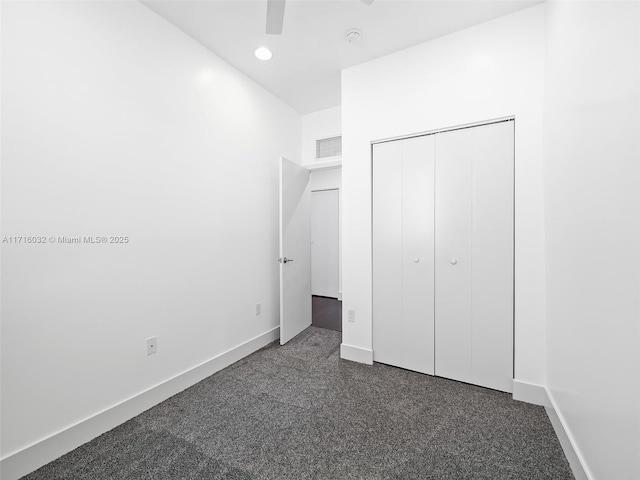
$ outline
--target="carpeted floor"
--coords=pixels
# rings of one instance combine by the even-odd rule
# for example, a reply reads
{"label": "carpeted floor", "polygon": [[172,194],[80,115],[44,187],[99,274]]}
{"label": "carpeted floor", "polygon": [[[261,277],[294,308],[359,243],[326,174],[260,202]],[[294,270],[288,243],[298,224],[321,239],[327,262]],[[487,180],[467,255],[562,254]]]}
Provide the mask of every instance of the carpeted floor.
{"label": "carpeted floor", "polygon": [[284,347],[274,343],[25,477],[29,480],[52,479],[96,480],[111,479],[296,479],[420,479],[555,480],[572,479],[571,471],[543,408],[512,400],[508,394],[382,365],[367,366],[339,359],[340,332],[310,327]]}

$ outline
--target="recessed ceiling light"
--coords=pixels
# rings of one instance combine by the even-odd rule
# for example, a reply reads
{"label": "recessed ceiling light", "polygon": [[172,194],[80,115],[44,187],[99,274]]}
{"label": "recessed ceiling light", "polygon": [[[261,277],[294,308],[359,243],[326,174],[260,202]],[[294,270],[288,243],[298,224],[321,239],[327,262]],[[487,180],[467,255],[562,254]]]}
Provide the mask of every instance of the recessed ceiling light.
{"label": "recessed ceiling light", "polygon": [[259,59],[264,61],[269,60],[272,58],[272,53],[268,48],[264,47],[260,47],[255,50],[255,56]]}

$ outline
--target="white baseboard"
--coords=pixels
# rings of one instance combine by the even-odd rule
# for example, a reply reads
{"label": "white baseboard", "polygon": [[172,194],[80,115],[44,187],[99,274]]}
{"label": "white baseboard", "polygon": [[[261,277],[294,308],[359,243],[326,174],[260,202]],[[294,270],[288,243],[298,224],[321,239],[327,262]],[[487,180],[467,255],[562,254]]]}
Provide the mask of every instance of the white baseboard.
{"label": "white baseboard", "polygon": [[554,398],[548,388],[545,388],[548,403],[545,407],[548,416],[555,431],[566,457],[569,462],[576,480],[593,480],[593,477],[575,440],[561,412],[558,408]]}
{"label": "white baseboard", "polygon": [[15,480],[33,471],[121,424],[239,360],[279,338],[279,326],[257,336],[163,382],[94,415],[18,451],[11,453],[0,460],[0,477],[4,480]]}
{"label": "white baseboard", "polygon": [[546,390],[544,386],[514,379],[513,382],[513,394],[512,392],[513,399],[540,406],[548,406],[548,399]]}
{"label": "white baseboard", "polygon": [[574,476],[576,480],[592,480],[593,478],[577,446],[575,441],[568,428],[563,416],[559,411],[553,397],[548,388],[544,386],[521,381],[513,379],[513,399],[537,405],[544,406],[548,416],[561,445],[565,455],[570,465]]}
{"label": "white baseboard", "polygon": [[372,350],[354,346],[342,343],[340,347],[340,355],[342,359],[344,359],[366,364],[371,365],[373,364],[373,352]]}
{"label": "white baseboard", "polygon": [[342,292],[340,291],[339,290],[337,299],[340,301],[342,301]]}

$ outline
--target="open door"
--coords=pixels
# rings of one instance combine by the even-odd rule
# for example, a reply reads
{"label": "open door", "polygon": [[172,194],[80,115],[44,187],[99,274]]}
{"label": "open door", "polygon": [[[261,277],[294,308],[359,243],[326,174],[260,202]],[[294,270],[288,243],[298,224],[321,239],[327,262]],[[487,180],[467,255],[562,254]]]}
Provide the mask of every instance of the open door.
{"label": "open door", "polygon": [[280,251],[280,342],[282,346],[310,325],[312,320],[311,292],[310,197],[309,184],[310,174],[309,170],[282,157],[280,157]]}

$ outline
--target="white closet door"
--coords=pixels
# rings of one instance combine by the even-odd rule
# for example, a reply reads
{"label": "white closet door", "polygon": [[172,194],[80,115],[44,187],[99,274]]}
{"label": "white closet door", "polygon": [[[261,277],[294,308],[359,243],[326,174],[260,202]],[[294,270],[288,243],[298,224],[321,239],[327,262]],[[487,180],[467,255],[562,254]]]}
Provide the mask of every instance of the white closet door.
{"label": "white closet door", "polygon": [[373,334],[374,360],[423,373],[434,374],[434,339],[433,334],[434,316],[434,142],[433,135],[374,145],[373,164]]}
{"label": "white closet door", "polygon": [[508,392],[512,391],[513,365],[513,266],[514,164],[513,121],[447,132],[436,135],[436,202],[435,264],[437,285],[435,292],[435,374],[441,376]]}
{"label": "white closet door", "polygon": [[311,265],[311,293],[315,295],[334,298],[338,298],[339,286],[339,192],[336,188],[332,190],[311,191]]}

